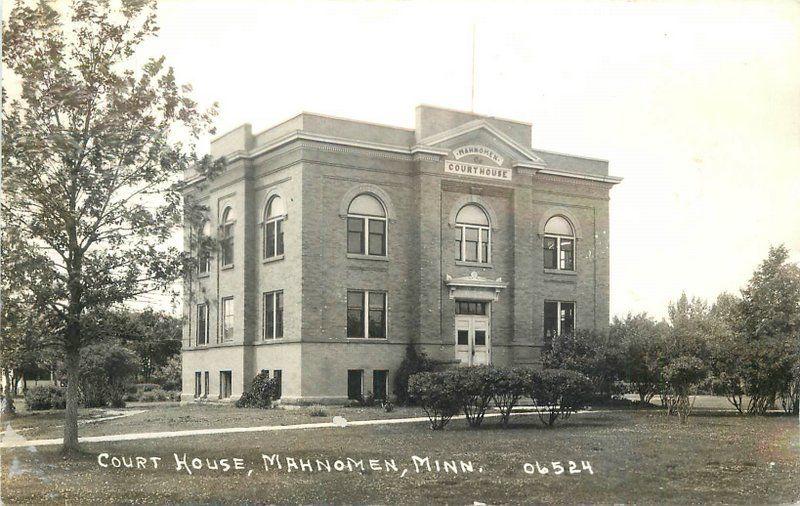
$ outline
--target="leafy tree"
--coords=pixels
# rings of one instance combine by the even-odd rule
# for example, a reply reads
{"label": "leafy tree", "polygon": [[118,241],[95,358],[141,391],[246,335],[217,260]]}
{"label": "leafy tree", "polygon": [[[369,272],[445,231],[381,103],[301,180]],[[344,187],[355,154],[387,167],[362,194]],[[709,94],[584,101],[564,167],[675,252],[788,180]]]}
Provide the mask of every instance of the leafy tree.
{"label": "leafy tree", "polygon": [[736,296],[726,293],[722,293],[717,298],[710,311],[711,323],[708,344],[710,356],[710,387],[714,394],[724,396],[741,414],[744,410],[743,399],[745,392],[744,363],[749,351],[747,343],[742,334],[737,328],[739,320],[739,306],[741,302]]}
{"label": "leafy tree", "polygon": [[516,368],[512,369],[496,369],[495,385],[493,399],[501,414],[501,424],[505,427],[507,426],[513,409],[521,398],[528,393],[532,380],[530,370],[521,368]]}
{"label": "leafy tree", "polygon": [[495,393],[495,386],[498,374],[496,368],[480,365],[482,366],[460,367],[446,372],[452,379],[458,392],[462,410],[470,427],[479,427]]}
{"label": "leafy tree", "polygon": [[740,316],[739,330],[745,337],[747,353],[744,358],[744,379],[750,400],[748,412],[758,414],[764,413],[773,406],[778,398],[786,397],[793,410],[799,403],[797,388],[793,388],[795,378],[792,371],[799,358],[800,340],[800,267],[788,261],[788,250],[783,245],[770,248],[767,258],[758,267],[742,292],[742,299],[738,309]]}
{"label": "leafy tree", "polygon": [[462,406],[460,392],[452,374],[445,372],[423,372],[412,375],[408,383],[408,391],[411,399],[422,407],[430,421],[431,430],[441,430],[447,425],[452,417],[458,413]]}
{"label": "leafy tree", "polygon": [[548,427],[552,427],[558,419],[568,419],[572,414],[587,406],[593,391],[592,384],[589,378],[577,371],[560,369],[544,369],[543,371],[532,371],[532,381],[529,394],[534,402],[536,410],[541,422]]}
{"label": "leafy tree", "polygon": [[135,66],[138,46],[158,32],[155,0],[122,0],[118,3],[76,0],[61,14],[44,1],[33,4],[17,0],[3,34],[4,63],[12,80],[19,81],[20,91],[9,97],[3,88],[2,154],[4,199],[1,206],[8,229],[14,229],[18,239],[32,249],[35,268],[23,279],[58,322],[56,333],[66,366],[67,382],[64,451],[78,450],[77,420],[80,350],[91,342],[82,330],[85,310],[113,306],[145,292],[170,288],[187,264],[177,250],[164,245],[185,216],[199,216],[198,205],[181,199],[180,184],[184,172],[194,165],[200,174],[213,174],[223,163],[195,159],[195,142],[200,135],[210,131],[215,109],[202,112],[188,96],[191,87],[177,85],[173,70],[165,66],[165,58],[151,59],[139,68]]}
{"label": "leafy tree", "polygon": [[167,360],[167,362],[153,373],[152,378],[153,382],[157,383],[165,390],[169,391],[180,390],[181,388],[181,374],[182,368],[181,363],[181,359],[179,355],[174,355]]}
{"label": "leafy tree", "polygon": [[139,367],[139,360],[135,353],[124,347],[111,343],[96,343],[85,347],[81,350],[80,369],[80,387],[85,407],[101,407],[109,404],[113,407],[123,407],[125,387],[135,375]]}
{"label": "leafy tree", "polygon": [[563,369],[577,371],[587,376],[592,383],[594,393],[602,399],[606,400],[611,398],[615,381],[619,378],[621,349],[618,341],[612,339],[608,333],[602,333],[579,329],[572,334],[562,334],[552,339],[548,348],[543,353],[543,363],[545,369]]}
{"label": "leafy tree", "polygon": [[621,347],[620,372],[621,378],[628,383],[634,392],[639,395],[639,402],[643,405],[648,404],[657,392],[660,380],[660,368],[659,359],[665,348],[666,324],[657,322],[645,313],[633,315],[629,313],[624,319],[614,317],[610,329],[610,336]]}
{"label": "leafy tree", "polygon": [[151,307],[141,311],[122,309],[106,310],[102,308],[85,314],[85,333],[93,341],[107,341],[122,345],[134,351],[139,356],[141,367],[138,374],[142,382],[150,382],[153,372],[166,364],[169,359],[181,351],[181,323],[179,319],[165,313],[156,312]]}
{"label": "leafy tree", "polygon": [[696,387],[705,379],[707,372],[707,366],[697,357],[684,355],[673,360],[665,368],[663,372],[666,385],[670,392],[670,398],[673,405],[670,410],[678,414],[681,423],[686,423],[693,406],[693,401],[690,397]]}

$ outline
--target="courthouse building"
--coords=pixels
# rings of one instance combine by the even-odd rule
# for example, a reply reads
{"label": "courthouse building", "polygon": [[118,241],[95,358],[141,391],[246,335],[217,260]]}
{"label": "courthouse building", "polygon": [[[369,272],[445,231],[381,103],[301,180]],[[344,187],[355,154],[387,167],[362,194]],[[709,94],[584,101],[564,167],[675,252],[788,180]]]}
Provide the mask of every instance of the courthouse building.
{"label": "courthouse building", "polygon": [[550,336],[578,328],[606,331],[609,321],[609,191],[621,178],[610,176],[604,160],[532,149],[532,129],[529,123],[419,105],[414,130],[304,113],[257,134],[248,123],[212,141],[211,155],[227,157],[227,170],[208,182],[195,173],[187,174],[187,191],[210,209],[206,224],[186,233],[186,248],[191,248],[193,234],[214,235],[220,247],[202,263],[186,290],[183,344],[183,400],[235,400],[261,370],[281,379],[281,403],[341,402],[372,392],[379,398],[391,393],[393,377],[410,343],[442,363],[536,366],[543,343]]}

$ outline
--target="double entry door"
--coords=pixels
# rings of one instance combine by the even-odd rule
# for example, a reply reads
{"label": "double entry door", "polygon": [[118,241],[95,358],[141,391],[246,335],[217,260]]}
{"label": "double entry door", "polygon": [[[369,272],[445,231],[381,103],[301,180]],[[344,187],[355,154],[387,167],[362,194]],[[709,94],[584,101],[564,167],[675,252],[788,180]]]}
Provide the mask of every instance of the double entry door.
{"label": "double entry door", "polygon": [[456,301],[455,332],[455,356],[464,365],[491,364],[491,343],[489,309],[489,302],[463,301]]}

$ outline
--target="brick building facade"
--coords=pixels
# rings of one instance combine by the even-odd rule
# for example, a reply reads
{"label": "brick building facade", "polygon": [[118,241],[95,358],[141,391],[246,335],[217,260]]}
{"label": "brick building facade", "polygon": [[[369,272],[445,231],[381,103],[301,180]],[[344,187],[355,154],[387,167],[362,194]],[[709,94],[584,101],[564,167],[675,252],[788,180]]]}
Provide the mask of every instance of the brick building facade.
{"label": "brick building facade", "polygon": [[186,232],[186,248],[191,248],[193,234],[214,234],[220,243],[186,291],[183,343],[183,399],[236,400],[259,370],[281,378],[282,403],[340,402],[363,393],[391,394],[393,375],[411,342],[434,359],[472,364],[536,365],[545,336],[578,328],[606,330],[609,322],[609,190],[621,179],[609,176],[607,161],[531,149],[531,124],[420,105],[413,130],[304,113],[255,135],[246,124],[212,141],[211,155],[227,157],[228,169],[212,181],[202,182],[196,174],[187,174],[188,189],[210,209],[206,225]]}

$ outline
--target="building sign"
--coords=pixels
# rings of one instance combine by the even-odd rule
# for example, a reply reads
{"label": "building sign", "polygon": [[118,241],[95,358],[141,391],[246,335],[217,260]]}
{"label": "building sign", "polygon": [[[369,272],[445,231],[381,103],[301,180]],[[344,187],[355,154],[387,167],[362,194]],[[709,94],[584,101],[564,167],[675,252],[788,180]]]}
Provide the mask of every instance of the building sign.
{"label": "building sign", "polygon": [[479,145],[466,145],[453,150],[453,156],[458,160],[466,156],[472,155],[476,155],[484,157],[490,160],[499,166],[502,166],[504,159],[495,151],[485,146]]}
{"label": "building sign", "polygon": [[512,181],[512,169],[499,167],[494,167],[469,163],[450,160],[445,160],[445,172],[447,173],[487,178],[508,181]]}

